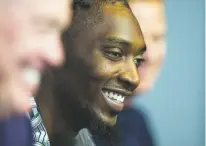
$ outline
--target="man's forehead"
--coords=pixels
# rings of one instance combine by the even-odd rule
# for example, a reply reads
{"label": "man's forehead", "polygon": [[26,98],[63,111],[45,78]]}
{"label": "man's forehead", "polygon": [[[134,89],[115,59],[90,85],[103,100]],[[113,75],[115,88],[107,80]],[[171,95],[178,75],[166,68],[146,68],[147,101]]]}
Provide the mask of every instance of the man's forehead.
{"label": "man's forehead", "polygon": [[[146,2],[142,3],[138,2],[132,6],[132,9],[136,17],[139,21],[143,32],[146,31],[148,31],[152,33],[164,33],[166,28],[165,23],[164,11],[163,4],[159,3],[150,3]],[[150,22],[152,23],[147,23]]]}
{"label": "man's forehead", "polygon": [[141,17],[138,19],[143,19],[147,20],[156,19],[158,21],[164,21],[164,9],[162,4],[150,3],[136,3],[133,5],[131,5],[132,10],[136,16]]}
{"label": "man's forehead", "polygon": [[46,18],[47,20],[50,19],[58,21],[62,24],[67,24],[69,12],[69,5],[70,7],[69,3],[71,0],[27,0],[30,1],[27,6],[29,7],[28,11],[34,16]]}
{"label": "man's forehead", "polygon": [[17,10],[21,10],[24,12],[29,14],[34,13],[43,13],[47,14],[49,13],[55,15],[60,15],[65,14],[65,9],[66,11],[69,7],[69,1],[72,1],[70,0],[0,0],[0,8],[5,8],[5,10],[11,10],[15,12]]}
{"label": "man's forehead", "polygon": [[55,15],[61,15],[65,13],[65,9],[69,9],[68,0],[29,0],[30,2],[29,1],[28,5],[31,10],[32,11],[36,12],[47,13],[47,14],[49,13]]}
{"label": "man's forehead", "polygon": [[141,31],[142,29],[143,34],[147,34],[158,35],[164,35],[166,31],[166,27],[165,23],[159,23],[156,21],[157,22],[153,21],[149,21],[152,23],[150,24],[146,23],[148,24],[143,23],[142,24],[140,20]]}

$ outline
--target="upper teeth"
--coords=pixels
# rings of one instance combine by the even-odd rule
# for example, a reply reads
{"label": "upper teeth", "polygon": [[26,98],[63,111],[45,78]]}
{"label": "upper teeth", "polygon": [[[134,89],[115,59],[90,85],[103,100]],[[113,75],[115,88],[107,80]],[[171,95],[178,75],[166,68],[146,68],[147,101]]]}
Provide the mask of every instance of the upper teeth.
{"label": "upper teeth", "polygon": [[105,91],[104,93],[108,98],[117,100],[118,101],[122,103],[124,101],[125,97],[125,96],[115,92]]}

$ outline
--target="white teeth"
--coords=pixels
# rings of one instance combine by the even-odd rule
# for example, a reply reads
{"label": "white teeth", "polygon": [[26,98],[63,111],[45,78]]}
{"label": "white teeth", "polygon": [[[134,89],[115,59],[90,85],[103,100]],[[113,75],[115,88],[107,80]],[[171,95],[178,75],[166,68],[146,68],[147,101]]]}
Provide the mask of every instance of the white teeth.
{"label": "white teeth", "polygon": [[120,100],[120,95],[119,96],[118,94],[117,99]]}
{"label": "white teeth", "polygon": [[116,100],[119,102],[123,103],[125,98],[126,97],[122,95],[114,92],[109,92],[107,91],[103,93],[107,96],[107,97],[111,99]]}
{"label": "white teeth", "polygon": [[117,95],[115,93],[114,98],[117,99],[118,99]]}
{"label": "white teeth", "polygon": [[109,94],[110,99],[111,98],[113,97],[113,93],[111,91]]}
{"label": "white teeth", "polygon": [[119,100],[122,102],[123,102],[125,97],[123,97]]}
{"label": "white teeth", "polygon": [[41,75],[39,71],[33,68],[29,67],[28,67],[24,69],[24,78],[27,84],[28,83],[30,85],[35,85],[39,84],[41,79]]}

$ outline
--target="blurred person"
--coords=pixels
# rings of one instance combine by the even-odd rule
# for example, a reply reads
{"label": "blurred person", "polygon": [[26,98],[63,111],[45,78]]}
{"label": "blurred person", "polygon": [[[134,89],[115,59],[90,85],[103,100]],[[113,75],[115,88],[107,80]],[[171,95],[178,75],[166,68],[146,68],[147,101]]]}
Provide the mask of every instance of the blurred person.
{"label": "blurred person", "polygon": [[[32,107],[31,113],[30,111],[29,114],[29,118],[30,118],[33,131],[32,130],[33,136],[33,138],[34,146],[42,146],[42,145],[46,146],[50,146],[50,141],[48,136],[47,131],[43,123],[42,118],[38,109],[38,105],[36,104],[35,99],[34,97],[33,97],[29,99],[29,102]],[[84,9],[89,9],[91,5],[91,1],[89,0],[85,0],[81,1],[77,0],[74,0],[73,3],[73,7],[77,6],[75,5],[79,5]],[[52,146],[55,145],[63,145],[72,146],[72,139],[71,141],[68,135],[68,140],[63,142],[64,143],[58,144],[52,143]],[[70,49],[68,45],[68,50]],[[69,16],[71,15],[69,14],[68,14]],[[95,37],[97,35],[96,33]]]}
{"label": "blurred person", "polygon": [[144,64],[140,67],[140,72],[141,82],[139,86],[136,90],[137,94],[144,93],[150,91],[153,87],[156,80],[158,76],[163,62],[166,54],[165,33],[166,32],[165,19],[164,4],[164,0],[129,0],[132,11],[140,23],[140,26],[142,30],[145,40],[148,49],[147,50],[143,56],[145,60]]}
{"label": "blurred person", "polygon": [[58,66],[62,64],[64,59],[63,52],[60,41],[60,32],[66,27],[69,22],[68,17],[70,13],[71,9],[68,9],[71,2],[71,0],[34,0],[1,0],[0,4],[0,71],[0,116],[6,116],[12,113],[22,113],[28,111],[28,97],[33,96],[38,88],[41,79],[41,75],[48,66]]}
{"label": "blurred person", "polygon": [[35,95],[35,93],[39,87],[41,76],[47,67],[56,67],[62,65],[64,58],[63,50],[60,41],[60,35],[64,28],[70,23],[71,15],[71,0],[0,0],[0,120],[0,146],[27,146],[32,145],[30,123],[25,114],[30,109],[29,104],[29,97]]}
{"label": "blurred person", "polygon": [[[93,0],[90,8],[85,10],[84,1],[77,1],[74,6],[74,15],[71,26],[68,30],[64,32],[62,38],[66,56],[66,61],[63,67],[58,69],[53,69],[47,72],[44,77],[42,83],[42,87],[36,97],[36,101],[39,109],[52,146],[57,145],[67,145],[69,135],[73,136],[77,146],[83,145],[94,146],[94,145],[115,146],[119,145],[119,140],[113,132],[115,126],[118,113],[122,111],[124,104],[124,99],[132,96],[140,81],[138,69],[144,61],[142,57],[146,49],[144,39],[140,28],[138,22],[132,13],[127,2],[123,0]],[[35,136],[40,138],[37,131]]]}
{"label": "blurred person", "polygon": [[[141,82],[136,90],[137,96],[142,94],[151,90],[154,85],[155,81],[157,78],[163,61],[165,56],[166,51],[165,44],[165,24],[164,9],[164,5],[163,0],[130,0],[130,6],[134,14],[139,21],[147,47],[147,50],[143,56],[145,60],[144,64],[139,68],[140,74]],[[120,131],[122,135],[124,143],[124,146],[154,146],[155,142],[149,127],[148,122],[148,118],[146,114],[140,108],[136,108],[132,107],[132,99],[128,97],[125,101],[125,107],[122,113],[119,114],[117,124]]]}

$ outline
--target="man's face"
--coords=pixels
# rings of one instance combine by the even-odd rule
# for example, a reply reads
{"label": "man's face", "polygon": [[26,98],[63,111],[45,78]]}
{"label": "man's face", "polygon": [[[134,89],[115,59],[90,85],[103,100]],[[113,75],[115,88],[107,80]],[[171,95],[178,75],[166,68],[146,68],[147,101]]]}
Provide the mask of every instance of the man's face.
{"label": "man's face", "polygon": [[[81,57],[81,61],[78,61],[79,65],[75,63],[75,59],[67,62],[73,62],[74,66],[70,65],[71,68],[69,70],[74,72],[72,77],[73,83],[70,79],[71,86],[75,86],[75,83],[79,85],[80,84],[83,86],[79,88],[74,88],[69,87],[70,91],[67,92],[78,92],[78,94],[83,94],[80,99],[75,98],[74,100],[79,100],[86,101],[100,119],[106,123],[110,125],[115,125],[116,121],[117,114],[122,111],[124,104],[124,99],[132,96],[134,91],[139,84],[140,80],[139,76],[138,69],[142,62],[142,56],[146,48],[142,34],[138,24],[135,18],[127,7],[120,3],[116,3],[115,5],[109,4],[104,7],[106,14],[105,14],[107,18],[111,19],[112,27],[101,42],[93,48],[89,49],[90,50],[92,49],[91,54],[87,53],[84,48],[80,47],[75,49],[75,51],[80,53],[77,55],[72,55]],[[92,80],[86,72],[92,68],[91,75],[97,77]],[[90,64],[90,68],[83,68],[81,64]],[[88,81],[84,85],[83,80],[88,79]],[[66,76],[69,76],[73,73],[70,73]]]}
{"label": "man's face", "polygon": [[166,51],[165,46],[165,26],[164,11],[164,7],[163,3],[157,2],[147,2],[131,1],[130,5],[132,10],[134,14],[138,20],[144,36],[145,41],[147,46],[147,50],[144,55],[145,63],[141,66],[139,72],[140,70],[141,83],[137,89],[136,91],[139,93],[148,91],[152,88],[159,72],[160,68],[165,56]]}
{"label": "man's face", "polygon": [[11,1],[8,7],[1,7],[0,14],[0,84],[0,103],[3,105],[0,105],[0,111],[4,111],[1,108],[5,105],[15,108],[10,110],[21,111],[25,110],[28,106],[28,97],[33,95],[38,88],[41,79],[41,75],[46,67],[51,66],[57,66],[62,64],[64,59],[63,51],[61,46],[60,39],[60,35],[62,30],[70,23],[71,15],[71,0],[19,0],[15,1]]}

